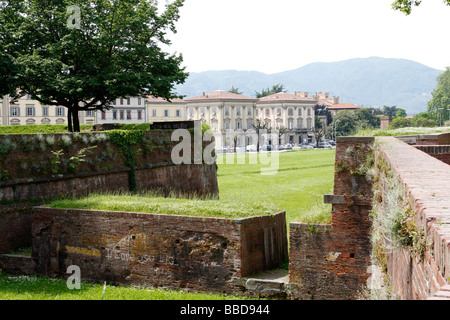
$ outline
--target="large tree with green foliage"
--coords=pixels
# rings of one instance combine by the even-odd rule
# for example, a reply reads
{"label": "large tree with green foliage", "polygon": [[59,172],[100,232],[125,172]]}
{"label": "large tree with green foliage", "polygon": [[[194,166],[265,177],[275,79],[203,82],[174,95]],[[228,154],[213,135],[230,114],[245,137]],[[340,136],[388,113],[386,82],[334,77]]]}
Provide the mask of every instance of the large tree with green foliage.
{"label": "large tree with green foliage", "polygon": [[434,120],[438,123],[444,123],[446,120],[450,120],[450,67],[447,67],[446,70],[437,77],[437,84],[435,88],[432,93],[432,98],[428,102],[427,109],[428,113],[432,113]]}
{"label": "large tree with green foliage", "polygon": [[[422,0],[396,0],[392,3],[392,7],[396,10],[398,10],[408,15],[411,13],[413,5],[414,6],[418,6],[421,4]],[[450,6],[450,0],[442,0],[445,4]]]}
{"label": "large tree with green foliage", "polygon": [[161,49],[160,45],[170,45],[167,35],[168,31],[176,32],[175,23],[179,17],[179,10],[185,0],[175,0],[168,4],[163,12],[159,12],[157,1],[130,0],[11,0],[0,2],[0,76],[1,94],[11,94],[14,99],[29,93],[41,103],[47,105],[62,105],[68,109],[68,117],[69,131],[80,131],[78,112],[84,110],[103,110],[111,107],[113,102],[120,97],[143,96],[152,95],[169,99],[177,97],[172,91],[175,85],[184,82],[188,75],[181,66],[182,56],[178,54],[168,54]]}

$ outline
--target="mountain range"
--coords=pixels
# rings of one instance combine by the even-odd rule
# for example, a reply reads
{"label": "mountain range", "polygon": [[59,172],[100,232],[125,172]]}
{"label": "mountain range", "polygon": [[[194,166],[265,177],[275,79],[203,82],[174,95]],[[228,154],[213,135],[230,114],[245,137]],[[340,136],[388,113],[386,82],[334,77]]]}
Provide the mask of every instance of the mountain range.
{"label": "mountain range", "polygon": [[234,87],[247,96],[254,97],[256,93],[281,83],[289,94],[295,91],[309,92],[310,96],[317,92],[327,92],[332,96],[340,96],[340,102],[348,102],[367,107],[395,106],[405,109],[408,114],[415,114],[426,110],[427,102],[431,97],[431,93],[436,85],[436,77],[444,71],[435,69],[411,60],[375,57],[357,58],[335,62],[321,62],[311,63],[297,69],[278,73],[270,74],[254,71],[225,70],[221,71],[192,72],[184,84],[180,85],[176,88],[177,93],[189,97],[197,96],[205,92],[209,92],[217,90],[228,90]]}

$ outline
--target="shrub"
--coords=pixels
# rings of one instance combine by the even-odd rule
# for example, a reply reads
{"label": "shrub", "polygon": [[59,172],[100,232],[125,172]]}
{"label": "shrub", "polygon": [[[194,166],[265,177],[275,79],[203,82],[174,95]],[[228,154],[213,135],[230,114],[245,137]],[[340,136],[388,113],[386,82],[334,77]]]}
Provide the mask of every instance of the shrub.
{"label": "shrub", "polygon": [[394,119],[393,119],[389,127],[389,129],[394,129],[401,128],[412,127],[413,125],[412,121],[409,119],[405,117],[399,117]]}

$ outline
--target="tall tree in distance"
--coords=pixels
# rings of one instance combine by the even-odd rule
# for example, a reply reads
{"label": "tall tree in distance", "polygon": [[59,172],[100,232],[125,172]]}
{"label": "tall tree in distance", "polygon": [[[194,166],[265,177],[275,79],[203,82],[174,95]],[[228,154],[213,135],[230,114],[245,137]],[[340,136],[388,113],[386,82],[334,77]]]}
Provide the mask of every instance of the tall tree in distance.
{"label": "tall tree in distance", "polygon": [[450,67],[447,67],[446,70],[437,77],[437,84],[435,88],[432,93],[432,98],[428,102],[427,109],[428,113],[432,114],[435,121],[440,125],[446,121],[446,120],[450,120]]}
{"label": "tall tree in distance", "polygon": [[[181,66],[182,56],[178,54],[169,54],[160,49],[161,44],[170,45],[170,41],[165,37],[168,31],[176,32],[175,23],[179,18],[179,10],[185,0],[175,0],[168,4],[163,12],[159,13],[156,1],[132,0],[12,0],[0,2],[0,68],[2,72],[1,83],[7,85],[1,94],[7,94],[13,87],[17,98],[29,93],[43,105],[62,105],[68,109],[67,115],[69,131],[80,131],[78,112],[86,110],[102,110],[110,108],[115,100],[120,97],[131,97],[151,95],[169,100],[177,97],[172,91],[176,85],[184,82],[188,75]],[[4,75],[5,61],[11,62]]]}

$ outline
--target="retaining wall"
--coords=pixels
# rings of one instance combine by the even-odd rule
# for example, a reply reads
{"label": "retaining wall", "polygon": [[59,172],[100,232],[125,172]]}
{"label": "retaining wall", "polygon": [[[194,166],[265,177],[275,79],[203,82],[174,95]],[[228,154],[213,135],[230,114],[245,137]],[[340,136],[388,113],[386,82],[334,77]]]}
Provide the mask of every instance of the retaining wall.
{"label": "retaining wall", "polygon": [[91,210],[72,210],[35,207],[33,211],[32,250],[37,273],[49,276],[67,277],[67,269],[71,264],[80,267],[82,280],[105,281],[122,284],[229,293],[240,293],[244,289],[237,284],[239,278],[277,267],[287,259],[287,238],[284,212],[272,215],[239,219],[229,219],[123,212],[107,212]]}
{"label": "retaining wall", "polygon": [[325,196],[325,202],[332,204],[332,223],[327,225],[295,223],[290,223],[290,257],[289,274],[290,282],[297,284],[299,288],[297,298],[302,299],[326,300],[343,299],[357,299],[360,290],[365,286],[369,277],[368,268],[370,264],[370,223],[369,214],[371,210],[372,188],[372,181],[368,171],[370,164],[373,160],[373,138],[345,137],[339,137],[337,143],[335,165],[334,194]]}
{"label": "retaining wall", "polygon": [[[178,142],[170,140],[173,130],[153,130],[145,132],[141,143],[132,147],[133,165],[129,163],[128,155],[108,139],[103,132],[70,134],[0,135],[0,203],[4,203],[0,208],[0,254],[31,245],[31,205],[26,203],[42,204],[49,199],[76,196],[86,196],[94,192],[117,192],[130,190],[130,179],[134,179],[138,191],[156,190],[166,194],[170,192],[182,195],[211,196],[218,197],[217,166],[203,163],[174,164],[171,158],[171,151]],[[17,203],[11,206],[7,203]]]}
{"label": "retaining wall", "polygon": [[450,166],[423,152],[414,147],[394,138],[380,137],[377,139],[376,156],[376,168],[378,172],[378,181],[376,189],[379,194],[375,199],[385,205],[392,190],[386,187],[395,179],[398,183],[404,204],[398,208],[405,211],[412,217],[406,226],[415,231],[416,235],[407,235],[414,239],[412,244],[398,247],[388,243],[378,248],[385,251],[385,267],[390,280],[393,296],[402,299],[450,299],[448,284],[450,273]]}

